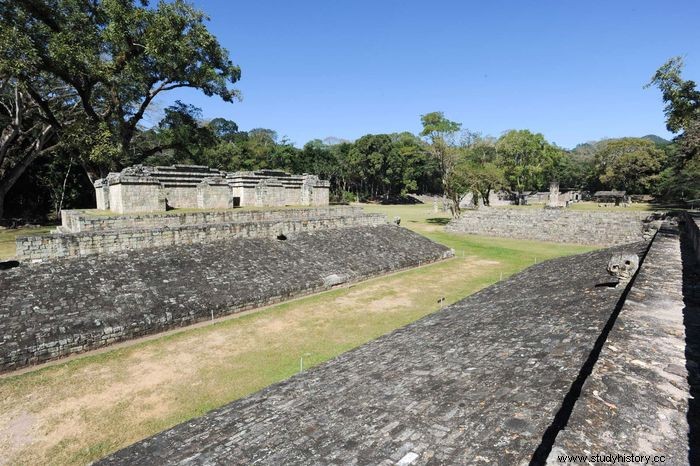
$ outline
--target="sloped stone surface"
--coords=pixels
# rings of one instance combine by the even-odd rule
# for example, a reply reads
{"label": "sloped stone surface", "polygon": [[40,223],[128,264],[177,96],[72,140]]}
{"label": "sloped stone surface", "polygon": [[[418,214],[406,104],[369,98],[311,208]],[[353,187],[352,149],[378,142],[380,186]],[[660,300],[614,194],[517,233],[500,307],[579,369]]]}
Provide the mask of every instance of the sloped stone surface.
{"label": "sloped stone surface", "polygon": [[0,371],[9,370],[115,342],[141,336],[324,289],[334,284],[326,279],[334,274],[348,282],[441,259],[452,254],[449,249],[408,230],[390,224],[371,227],[352,227],[341,229],[289,234],[286,240],[237,238],[204,244],[141,250],[23,266],[0,272]]}
{"label": "sloped stone surface", "polygon": [[[586,381],[565,429],[558,434],[547,464],[561,464],[558,458],[567,455],[647,455],[651,457],[649,464],[697,464],[699,457],[689,458],[689,444],[688,403],[690,394],[686,364],[686,341],[692,338],[686,331],[684,320],[691,322],[697,343],[699,300],[684,299],[683,287],[684,275],[689,273],[692,265],[682,263],[680,234],[676,227],[665,224],[658,233],[602,350],[596,366]],[[690,368],[697,368],[697,362],[689,360]]]}
{"label": "sloped stone surface", "polygon": [[117,452],[100,464],[388,464],[527,464],[617,304],[624,289],[596,285],[610,281],[605,269],[612,251],[634,251],[643,255],[645,243],[636,244],[543,262],[421,320],[371,342],[308,371]]}

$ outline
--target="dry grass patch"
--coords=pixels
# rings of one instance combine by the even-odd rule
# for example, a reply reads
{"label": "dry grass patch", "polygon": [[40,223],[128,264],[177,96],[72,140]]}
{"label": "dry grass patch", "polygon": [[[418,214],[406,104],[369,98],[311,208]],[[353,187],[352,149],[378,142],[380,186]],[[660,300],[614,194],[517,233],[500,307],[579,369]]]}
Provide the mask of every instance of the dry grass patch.
{"label": "dry grass patch", "polygon": [[442,227],[447,221],[445,214],[436,214],[424,205],[411,206],[373,206],[370,210],[403,217],[402,224],[456,250],[457,258],[300,299],[196,328],[190,328],[99,353],[93,353],[41,369],[0,379],[0,463],[24,465],[63,464],[86,464],[129,444],[282,380],[298,372],[301,356],[306,368],[315,365],[438,310],[438,299],[444,297],[446,305],[456,301],[539,260],[593,249],[587,247],[443,233]]}
{"label": "dry grass patch", "polygon": [[8,464],[84,464],[126,445],[288,377],[299,370],[300,357],[304,356],[304,367],[312,366],[437,310],[439,296],[452,301],[487,284],[475,279],[489,269],[495,278],[499,263],[469,257],[450,260],[276,306],[254,313],[96,355],[89,355],[58,365],[0,380],[0,447]]}

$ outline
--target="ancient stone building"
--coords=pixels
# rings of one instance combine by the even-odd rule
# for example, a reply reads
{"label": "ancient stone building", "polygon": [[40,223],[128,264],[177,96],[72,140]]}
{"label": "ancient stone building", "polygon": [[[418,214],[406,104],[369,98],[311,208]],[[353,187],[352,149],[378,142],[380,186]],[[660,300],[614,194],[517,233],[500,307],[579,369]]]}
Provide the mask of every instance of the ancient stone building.
{"label": "ancient stone building", "polygon": [[314,175],[291,175],[281,171],[267,170],[229,173],[203,166],[191,165],[158,166],[154,167],[137,165],[109,175],[95,182],[97,209],[120,213],[164,211],[169,208],[185,208],[218,209],[242,206],[283,206],[287,205],[310,206],[323,206],[329,203],[329,183]]}

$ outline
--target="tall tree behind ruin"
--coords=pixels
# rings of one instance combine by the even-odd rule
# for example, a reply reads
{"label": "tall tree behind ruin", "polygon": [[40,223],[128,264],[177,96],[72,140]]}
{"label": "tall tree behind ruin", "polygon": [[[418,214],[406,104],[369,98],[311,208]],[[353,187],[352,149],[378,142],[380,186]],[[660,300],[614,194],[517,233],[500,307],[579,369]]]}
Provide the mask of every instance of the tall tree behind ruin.
{"label": "tall tree behind ruin", "polygon": [[67,127],[59,114],[52,127],[61,126],[60,138],[66,141],[79,152],[80,160],[91,179],[104,175],[107,170],[117,167],[137,149],[131,145],[140,122],[149,106],[157,96],[172,89],[186,87],[199,89],[209,96],[217,95],[227,102],[234,102],[239,93],[229,86],[240,79],[240,68],[232,63],[227,52],[207,29],[204,14],[180,0],[169,3],[161,2],[153,9],[145,2],[108,0],[98,1],[74,0],[19,0],[0,3],[0,76],[13,80],[25,86],[44,76],[56,82],[57,88],[48,93],[52,96],[67,86],[77,97],[80,118]]}
{"label": "tall tree behind ruin", "polygon": [[664,110],[667,120],[666,125],[668,130],[679,135],[674,140],[678,147],[678,157],[674,158],[675,162],[661,173],[661,184],[667,186],[666,191],[673,197],[684,199],[700,199],[700,92],[693,80],[684,80],[681,75],[684,63],[682,57],[673,57],[660,67],[652,77],[646,87],[655,86],[661,90],[663,99],[666,105]]}
{"label": "tall tree behind ruin", "polygon": [[552,173],[553,169],[558,163],[558,159],[562,157],[562,150],[547,142],[543,135],[539,133],[533,133],[528,130],[510,130],[501,136],[496,143],[496,148],[511,191],[517,193],[519,202],[523,192],[529,190],[535,190],[543,186],[550,181],[545,178]]}
{"label": "tall tree behind ruin", "polygon": [[76,102],[76,95],[66,86],[62,86],[53,79],[37,75],[30,81],[20,81],[7,75],[3,72],[0,76],[0,219],[4,214],[4,201],[7,194],[31,164],[40,157],[56,151],[59,145],[59,134],[65,126],[69,126],[74,122]]}
{"label": "tall tree behind ruin", "polygon": [[450,183],[450,179],[453,170],[458,162],[459,156],[458,152],[453,140],[456,134],[461,129],[461,124],[447,119],[442,112],[432,112],[427,114],[421,115],[421,121],[423,128],[419,136],[425,137],[429,140],[431,154],[437,162],[443,190],[444,194],[450,201],[450,207],[453,216],[459,216],[459,197],[461,193],[457,192],[453,189],[454,183]]}

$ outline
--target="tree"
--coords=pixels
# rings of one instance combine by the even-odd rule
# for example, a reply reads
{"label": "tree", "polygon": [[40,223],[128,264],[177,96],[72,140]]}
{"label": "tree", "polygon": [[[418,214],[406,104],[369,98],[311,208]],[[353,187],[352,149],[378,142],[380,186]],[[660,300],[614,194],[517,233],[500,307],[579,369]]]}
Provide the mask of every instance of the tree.
{"label": "tree", "polygon": [[233,121],[222,118],[215,118],[209,122],[207,126],[209,127],[216,137],[222,140],[228,141],[232,140],[239,131],[238,125]]}
{"label": "tree", "polygon": [[550,181],[546,179],[548,173],[552,173],[554,167],[562,154],[561,150],[547,142],[541,133],[534,134],[527,130],[510,130],[500,137],[496,144],[496,149],[500,159],[500,163],[504,170],[506,179],[511,190],[518,193],[518,203],[523,192],[527,190],[535,190],[540,188]]}
{"label": "tree", "polygon": [[498,154],[496,150],[495,141],[491,138],[485,138],[475,133],[471,133],[464,139],[464,160],[456,166],[455,171],[459,172],[458,179],[462,186],[460,197],[468,192],[472,193],[474,203],[477,207],[480,198],[485,205],[489,205],[489,199],[491,191],[497,190],[506,185],[504,170],[499,164]]}
{"label": "tree", "polygon": [[650,192],[654,183],[657,179],[665,156],[663,150],[659,149],[654,143],[648,140],[639,138],[622,138],[607,141],[599,145],[595,157],[595,167],[602,185],[609,188],[624,190],[637,194]]}
{"label": "tree", "polygon": [[[59,142],[59,133],[64,125],[70,125],[73,121],[75,96],[67,89],[58,89],[55,82],[36,77],[30,87],[16,79],[0,74],[0,219],[4,214],[4,201],[9,191],[34,161],[56,150]],[[54,89],[52,93],[48,93],[47,88]],[[8,70],[0,68],[1,74]],[[58,121],[59,116],[64,123]]]}
{"label": "tree", "polygon": [[453,216],[459,216],[459,202],[453,202],[457,195],[452,190],[456,184],[449,181],[452,171],[458,160],[458,154],[453,139],[456,134],[461,128],[461,124],[447,119],[442,112],[432,112],[427,114],[421,115],[421,121],[423,128],[419,136],[425,137],[429,140],[431,154],[437,162],[439,173],[444,194],[449,198],[453,200],[451,203],[451,211]]}
{"label": "tree", "polygon": [[682,69],[684,65],[682,57],[677,56],[670,59],[657,70],[645,87],[656,86],[662,91],[662,97],[666,105],[664,110],[667,120],[667,127],[669,131],[676,133],[686,130],[692,123],[700,120],[700,92],[696,88],[695,82],[691,80],[683,80],[681,76]]}
{"label": "tree", "polygon": [[174,104],[166,108],[164,112],[164,117],[153,131],[155,135],[156,145],[146,149],[141,149],[148,165],[168,165],[177,163],[198,164],[205,163],[204,150],[213,146],[219,141],[211,126],[201,124],[201,109],[194,106],[185,104],[178,100]]}
{"label": "tree", "polygon": [[679,134],[673,139],[678,150],[677,157],[668,157],[670,164],[663,169],[659,184],[661,189],[660,194],[679,199],[695,199],[700,198],[700,94],[694,81],[690,80],[684,80],[681,75],[684,63],[682,57],[673,57],[659,68],[645,87],[656,86],[661,90],[663,99],[666,105],[664,110],[667,120],[667,127],[671,132]]}
{"label": "tree", "polygon": [[[160,2],[154,9],[144,0],[137,6],[135,0],[109,0],[89,2],[82,0],[20,0],[0,3],[1,33],[0,74],[11,76],[24,86],[41,107],[59,89],[67,87],[77,95],[81,117],[69,136],[60,115],[54,115],[63,128],[61,137],[80,149],[82,163],[91,179],[103,175],[106,169],[120,165],[120,158],[132,158],[132,142],[144,113],[156,97],[169,90],[186,87],[199,89],[209,96],[216,95],[229,103],[238,97],[238,92],[228,87],[240,79],[240,69],[231,62],[226,51],[206,28],[204,14],[182,1]],[[48,76],[59,85],[42,94],[37,87],[37,77]]]}

